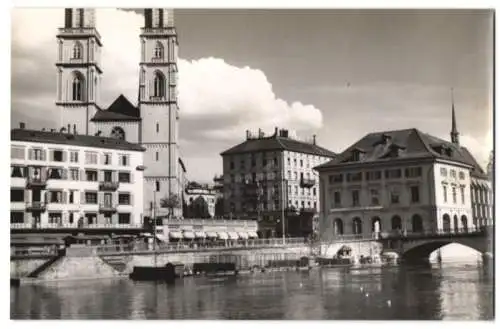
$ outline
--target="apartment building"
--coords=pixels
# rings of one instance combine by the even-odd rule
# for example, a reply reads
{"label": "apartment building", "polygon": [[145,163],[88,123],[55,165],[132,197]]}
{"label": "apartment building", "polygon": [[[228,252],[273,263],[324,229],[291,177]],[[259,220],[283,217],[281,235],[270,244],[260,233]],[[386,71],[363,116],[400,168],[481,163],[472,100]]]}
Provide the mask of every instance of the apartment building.
{"label": "apartment building", "polygon": [[70,127],[59,132],[27,130],[22,123],[21,128],[11,130],[11,229],[31,228],[112,227],[129,227],[142,225],[143,200],[143,148],[139,145],[129,143],[123,140],[98,136],[80,135],[69,133]]}
{"label": "apartment building", "polygon": [[309,141],[302,141],[291,137],[288,130],[276,128],[273,135],[266,136],[260,129],[258,135],[252,135],[248,130],[245,141],[221,153],[223,160],[223,175],[224,207],[225,213],[233,217],[259,219],[259,232],[262,237],[281,236],[284,228],[284,234],[290,236],[309,236],[313,231],[313,223],[319,209],[319,183],[313,168],[334,158],[335,153],[317,145],[315,136]]}
{"label": "apartment building", "polygon": [[487,185],[487,176],[466,148],[460,145],[456,136],[452,132],[452,142],[448,142],[415,129],[370,133],[339,154],[337,158],[316,168],[320,176],[320,196],[321,202],[320,231],[322,240],[327,241],[344,234],[352,234],[368,236],[382,232],[399,231],[416,232],[442,230],[465,230],[491,222],[491,197],[486,196],[492,191]]}

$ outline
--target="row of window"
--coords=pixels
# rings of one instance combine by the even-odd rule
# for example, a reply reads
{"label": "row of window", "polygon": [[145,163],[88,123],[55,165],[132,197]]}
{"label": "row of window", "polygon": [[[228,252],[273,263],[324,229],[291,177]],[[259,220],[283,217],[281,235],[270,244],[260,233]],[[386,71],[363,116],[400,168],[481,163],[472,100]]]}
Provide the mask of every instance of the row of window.
{"label": "row of window", "polygon": [[[424,228],[423,221],[420,215],[416,214],[411,217],[411,232],[423,232]],[[358,235],[363,234],[363,228],[362,221],[360,217],[355,217],[351,219],[351,234],[355,234]],[[335,218],[333,221],[333,235],[342,235],[345,233],[344,224],[344,220],[341,218]],[[382,226],[382,221],[380,217],[374,216],[376,217],[371,218],[371,233],[386,231],[389,230]],[[394,215],[391,220],[390,230],[395,231],[399,231],[403,229],[402,220],[400,216]]]}
{"label": "row of window", "polygon": [[[131,183],[131,172],[120,172],[104,170],[101,171],[93,169],[65,168],[49,168],[45,171],[37,167],[33,167],[11,166],[11,177],[16,178],[30,178],[34,180],[52,179],[78,181],[90,181],[95,182],[99,181],[110,182]],[[101,178],[97,177],[99,173],[101,173]],[[115,178],[117,173],[117,179]]]}
{"label": "row of window", "polygon": [[[343,202],[342,198],[341,191],[334,191],[333,194],[332,207],[335,208],[349,207],[347,206],[357,207],[361,206],[360,199],[360,190],[350,190],[350,202],[348,203]],[[380,195],[378,189],[371,189],[368,191],[369,195],[369,205],[374,206],[381,205]],[[410,203],[418,203],[421,201],[420,194],[420,186],[410,186]],[[389,200],[391,204],[400,204],[401,200],[400,201],[401,191],[395,188],[389,191]]]}
{"label": "row of window", "polygon": [[[68,212],[68,224],[88,225],[97,224],[98,213],[93,212],[86,212],[83,217],[78,217],[77,212]],[[10,218],[10,224],[25,224],[24,215],[25,213],[21,211],[11,211]],[[62,212],[48,212],[48,224],[63,224],[62,217]],[[118,213],[118,224],[131,224],[131,213]],[[112,216],[104,216],[104,224],[112,224]],[[31,224],[40,225],[40,217],[33,217]]]}
{"label": "row of window", "polygon": [[[257,161],[257,154],[250,154],[248,161],[244,159],[240,159],[240,164],[239,169],[247,169],[247,164],[249,169],[258,166],[267,167],[268,165],[273,166],[279,166],[279,161],[277,157],[273,159],[268,159],[266,153],[263,153],[261,157],[258,159],[262,161]],[[305,161],[302,159],[293,158],[293,166],[296,167],[300,166],[301,168],[305,167],[309,169],[312,165],[310,161]],[[304,154],[306,156],[306,160],[312,160],[316,159],[319,161],[320,157],[312,155]],[[235,161],[231,159],[230,164],[230,168],[231,170],[235,169]],[[289,157],[287,157],[287,165],[292,167],[292,159]]]}
{"label": "row of window", "polygon": [[[259,204],[251,203],[241,203],[241,211],[254,211],[258,208],[257,210],[264,210],[272,211],[281,210],[280,204],[279,200],[274,200],[274,202],[269,203],[265,201]],[[317,201],[310,202],[312,201],[302,201],[294,200],[296,201],[288,200],[288,207],[295,207],[296,209],[305,208],[317,209]],[[230,202],[230,211],[235,212],[237,208],[235,202]]]}
{"label": "row of window", "polygon": [[[441,176],[446,177],[448,176],[448,172],[447,168],[442,167],[441,169],[440,167],[440,172]],[[449,176],[453,178],[456,178],[457,174],[457,171],[454,169],[450,169],[449,172]],[[460,180],[464,180],[465,178],[465,173],[462,171],[460,171],[458,176]]]}
{"label": "row of window", "polygon": [[[98,204],[98,191],[88,191],[82,192],[75,190],[66,191],[58,190],[50,190],[45,193],[44,201],[47,203],[70,204],[77,204],[77,194],[80,193],[80,204]],[[12,188],[10,196],[11,202],[25,202],[26,200],[25,190]],[[131,205],[133,200],[131,192],[118,192],[118,205]],[[102,203],[105,205],[112,205],[113,194],[109,192],[102,193],[103,199]]]}
{"label": "row of window", "polygon": [[[452,203],[455,204],[457,203],[457,189],[455,186],[451,186]],[[443,190],[443,200],[446,204],[448,201],[448,188],[447,184],[442,186]],[[460,190],[461,202],[463,204],[465,204],[465,186],[459,186]]]}
{"label": "row of window", "polygon": [[[363,181],[363,175],[366,181],[374,181],[382,179],[382,170],[373,170],[375,171],[362,172],[358,172],[344,173],[329,175],[329,183],[331,184],[344,182],[344,180],[347,182],[359,182]],[[404,174],[406,178],[416,178],[422,176],[422,167],[411,167],[404,169]],[[388,169],[384,171],[384,175],[386,179],[398,179],[402,177],[403,170],[399,168],[397,169]]]}
{"label": "row of window", "polygon": [[[28,151],[28,160],[36,160],[58,162],[67,162],[69,153],[69,163],[79,163],[81,151],[76,151],[72,150],[68,151],[62,150],[48,150],[48,159],[47,156],[47,151],[41,148],[30,148]],[[84,151],[84,163],[89,164],[114,165],[115,161],[121,166],[130,166],[129,155],[123,154],[119,154],[117,159],[109,152],[101,153],[90,151]],[[21,147],[11,146],[11,159],[20,159],[24,160],[26,156],[26,149]],[[100,154],[100,160],[99,162],[99,156]]]}
{"label": "row of window", "polygon": [[492,199],[491,191],[485,188],[478,188],[471,186],[471,192],[472,202],[474,203],[487,204],[491,203]]}

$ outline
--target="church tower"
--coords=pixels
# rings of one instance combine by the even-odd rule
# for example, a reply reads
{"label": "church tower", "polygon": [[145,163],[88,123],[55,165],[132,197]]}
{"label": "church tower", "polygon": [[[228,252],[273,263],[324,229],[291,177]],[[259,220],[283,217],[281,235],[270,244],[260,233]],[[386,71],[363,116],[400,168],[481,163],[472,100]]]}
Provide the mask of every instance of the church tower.
{"label": "church tower", "polygon": [[95,27],[95,9],[70,8],[65,10],[65,22],[64,27],[60,28],[57,35],[58,51],[58,57],[56,62],[57,72],[57,90],[56,103],[60,116],[60,127],[75,126],[78,134],[93,134],[93,129],[90,125],[90,120],[98,110],[99,93],[102,71],[100,65],[101,49],[102,45],[100,36]]}
{"label": "church tower", "polygon": [[163,216],[167,215],[173,210],[172,216],[179,216],[183,213],[181,204],[172,209],[161,204],[161,199],[177,198],[181,200],[181,186],[178,175],[179,157],[178,132],[179,120],[179,111],[177,101],[177,66],[178,44],[174,21],[173,10],[156,8],[144,10],[144,26],[141,30],[140,38],[141,46],[141,54],[139,88],[139,105],[141,116],[141,143],[146,150],[144,157],[144,164],[146,168],[144,174],[144,203],[146,216],[152,216],[154,207],[156,216]]}

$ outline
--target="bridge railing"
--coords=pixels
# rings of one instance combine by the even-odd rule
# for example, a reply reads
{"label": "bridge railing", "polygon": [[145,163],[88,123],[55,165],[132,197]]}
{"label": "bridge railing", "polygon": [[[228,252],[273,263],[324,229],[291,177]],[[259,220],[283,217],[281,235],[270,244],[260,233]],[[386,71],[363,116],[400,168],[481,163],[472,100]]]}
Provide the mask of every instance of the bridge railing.
{"label": "bridge railing", "polygon": [[476,235],[479,233],[486,233],[490,226],[480,226],[476,227],[466,227],[451,229],[435,229],[419,231],[408,231],[400,230],[388,231],[384,231],[379,233],[379,238],[386,238],[409,237],[413,238],[418,237],[445,236],[463,235],[472,234]]}

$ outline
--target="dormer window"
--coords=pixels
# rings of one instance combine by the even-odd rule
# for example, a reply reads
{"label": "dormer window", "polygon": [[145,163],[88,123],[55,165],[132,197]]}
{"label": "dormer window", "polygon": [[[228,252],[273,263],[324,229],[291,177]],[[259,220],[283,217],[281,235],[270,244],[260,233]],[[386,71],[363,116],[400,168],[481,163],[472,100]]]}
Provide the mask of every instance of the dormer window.
{"label": "dormer window", "polygon": [[388,134],[383,134],[382,136],[382,140],[383,144],[387,144],[390,143],[391,139],[391,136],[387,135]]}
{"label": "dormer window", "polygon": [[359,148],[355,148],[352,152],[351,162],[352,161],[359,161],[363,160],[364,156],[366,152],[363,150]]}

